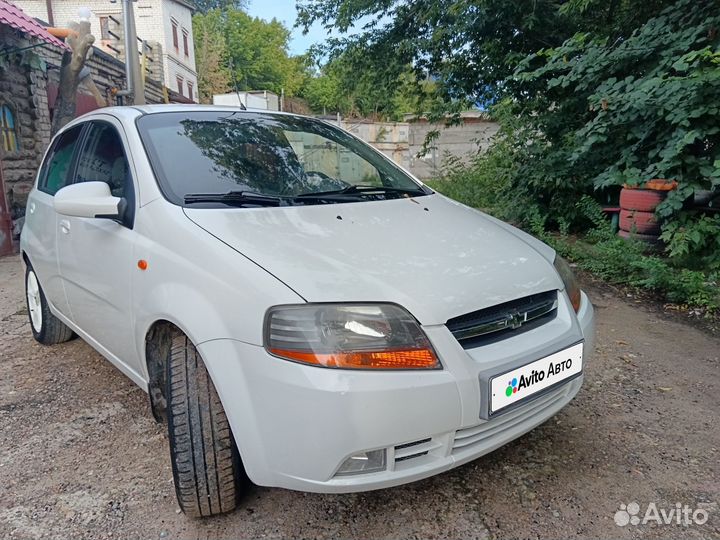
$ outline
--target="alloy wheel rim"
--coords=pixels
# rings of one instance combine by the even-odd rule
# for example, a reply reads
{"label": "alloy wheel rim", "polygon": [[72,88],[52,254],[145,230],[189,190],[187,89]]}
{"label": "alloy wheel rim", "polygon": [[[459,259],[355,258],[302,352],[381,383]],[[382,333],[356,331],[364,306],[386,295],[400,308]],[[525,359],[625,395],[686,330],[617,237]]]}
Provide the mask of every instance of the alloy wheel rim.
{"label": "alloy wheel rim", "polygon": [[28,275],[26,287],[28,307],[32,326],[36,332],[40,332],[42,328],[42,316],[40,292],[38,281],[34,272],[30,271]]}

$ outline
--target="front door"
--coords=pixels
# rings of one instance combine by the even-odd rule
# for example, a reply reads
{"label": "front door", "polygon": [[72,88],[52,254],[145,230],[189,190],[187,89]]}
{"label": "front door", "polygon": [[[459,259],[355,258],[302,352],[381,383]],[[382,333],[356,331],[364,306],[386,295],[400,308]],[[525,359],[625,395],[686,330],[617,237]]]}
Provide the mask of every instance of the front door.
{"label": "front door", "polygon": [[58,257],[60,273],[75,324],[88,335],[93,344],[109,354],[119,367],[136,379],[142,371],[136,351],[131,306],[131,271],[137,271],[133,258],[133,245],[137,236],[132,227],[135,207],[135,187],[133,176],[125,150],[122,126],[109,116],[107,121],[92,121],[88,127],[77,158],[74,182],[99,181],[109,184],[113,196],[126,198],[129,212],[127,221],[122,224],[109,219],[72,217],[58,214]]}
{"label": "front door", "polygon": [[72,182],[72,172],[74,168],[74,161],[84,127],[84,123],[69,129],[57,137],[46,155],[38,176],[37,186],[29,195],[26,211],[25,226],[23,232],[23,241],[27,243],[30,262],[40,282],[47,300],[53,308],[64,316],[71,319],[71,315],[59,273],[56,248],[58,231],[57,226],[57,218],[53,203],[55,192]]}

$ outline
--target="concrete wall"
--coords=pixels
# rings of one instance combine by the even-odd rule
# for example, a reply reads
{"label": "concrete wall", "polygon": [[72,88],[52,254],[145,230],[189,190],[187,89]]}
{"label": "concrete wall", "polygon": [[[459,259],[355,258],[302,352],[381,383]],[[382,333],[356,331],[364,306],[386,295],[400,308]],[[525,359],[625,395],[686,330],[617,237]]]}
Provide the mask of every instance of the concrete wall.
{"label": "concrete wall", "polygon": [[[487,149],[500,126],[480,114],[470,113],[463,120],[461,125],[448,127],[443,123],[429,123],[423,119],[406,122],[387,123],[363,121],[341,120],[338,125],[369,143],[421,179],[429,179],[437,176],[448,156],[453,156],[467,162],[474,155]],[[427,151],[423,153],[423,144],[429,132],[437,130],[440,136],[430,144]]]}
{"label": "concrete wall", "polygon": [[409,137],[411,126],[407,123],[392,123],[355,121],[341,121],[340,126],[354,135],[369,143],[389,157],[395,162],[404,167],[411,170],[412,166],[412,162],[409,147]]}
{"label": "concrete wall", "polygon": [[[429,123],[425,120],[421,120],[410,123],[409,141],[410,169],[415,175],[422,179],[432,178],[438,175],[444,163],[448,156],[454,156],[466,162],[474,155],[487,149],[499,128],[498,124],[482,117],[464,118],[462,125],[446,127],[443,123]],[[437,129],[440,135],[429,146],[426,152],[423,152],[423,144],[428,134]]]}

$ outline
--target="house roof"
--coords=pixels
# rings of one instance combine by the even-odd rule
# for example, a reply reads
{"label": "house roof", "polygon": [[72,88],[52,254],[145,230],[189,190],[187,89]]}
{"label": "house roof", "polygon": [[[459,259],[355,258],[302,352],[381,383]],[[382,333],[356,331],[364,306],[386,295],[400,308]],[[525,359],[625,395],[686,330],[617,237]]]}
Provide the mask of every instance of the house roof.
{"label": "house roof", "polygon": [[70,48],[63,41],[53,36],[38,22],[12,3],[7,0],[0,0],[0,24],[4,24],[16,29],[23,33],[63,49]]}

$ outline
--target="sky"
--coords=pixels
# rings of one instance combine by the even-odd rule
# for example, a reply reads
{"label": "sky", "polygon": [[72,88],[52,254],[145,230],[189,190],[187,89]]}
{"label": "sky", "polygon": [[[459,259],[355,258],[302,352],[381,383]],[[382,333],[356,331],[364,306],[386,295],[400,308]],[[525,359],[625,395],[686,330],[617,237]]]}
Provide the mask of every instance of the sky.
{"label": "sky", "polygon": [[296,0],[250,0],[247,10],[250,15],[268,20],[275,18],[284,23],[292,34],[290,45],[290,53],[294,55],[305,53],[312,44],[323,42],[327,35],[327,33],[318,22],[312,27],[307,35],[303,35],[301,28],[293,28],[297,15],[296,4]]}
{"label": "sky", "polygon": [[292,33],[290,45],[290,54],[299,54],[304,53],[313,43],[322,42],[326,34],[320,25],[316,24],[307,35],[303,36],[300,28],[293,28],[296,19],[297,13],[295,5],[297,0],[251,0],[247,10],[250,15],[268,20],[275,18],[284,23],[286,27],[290,29]]}

